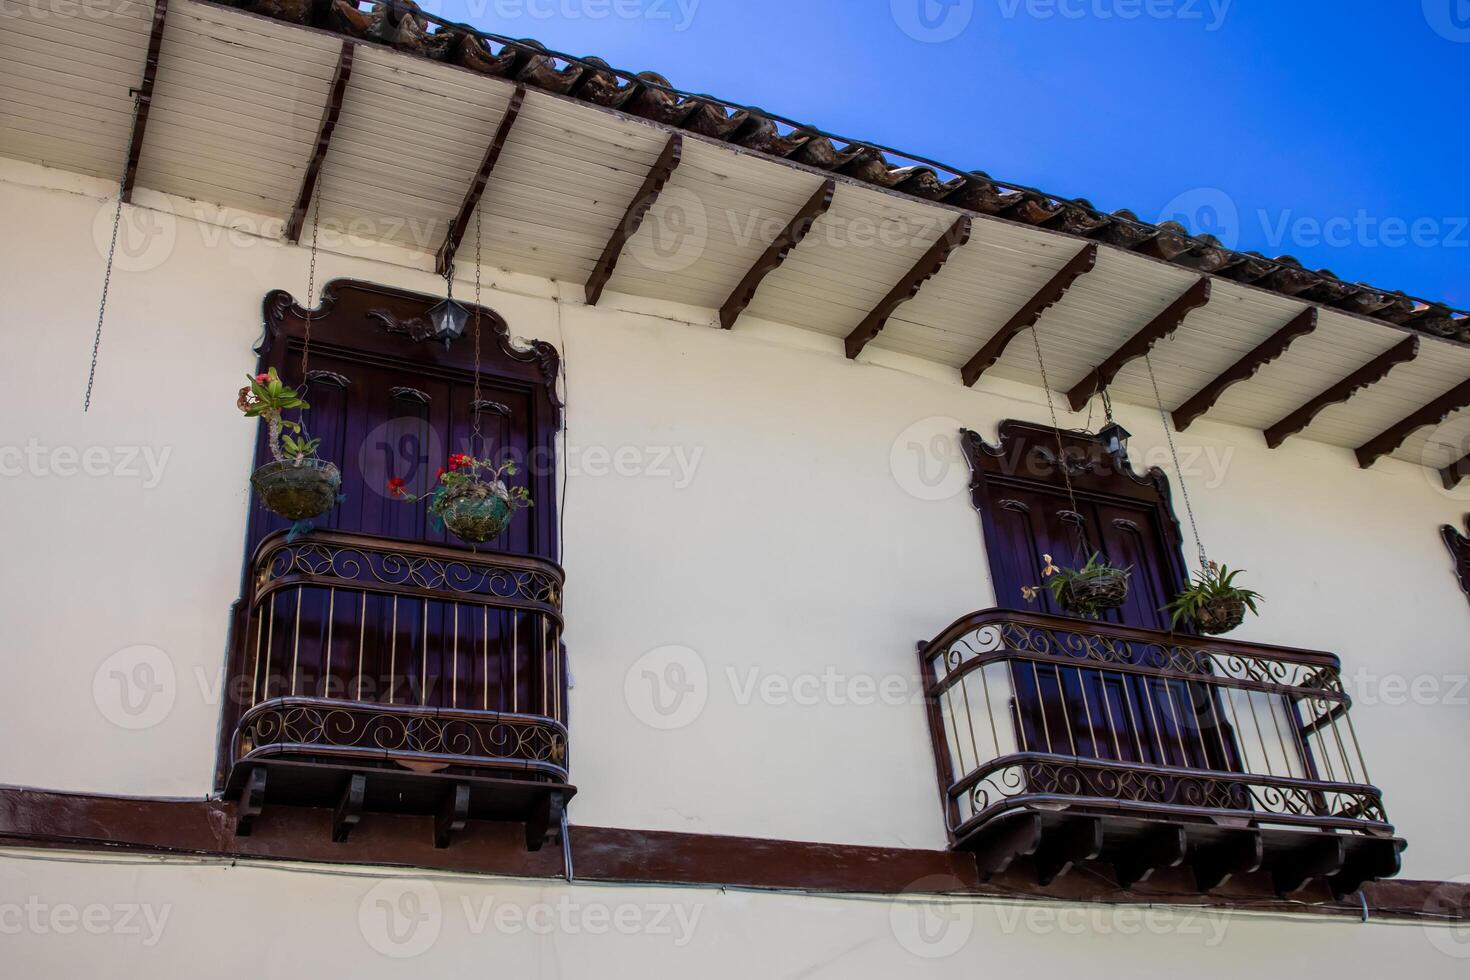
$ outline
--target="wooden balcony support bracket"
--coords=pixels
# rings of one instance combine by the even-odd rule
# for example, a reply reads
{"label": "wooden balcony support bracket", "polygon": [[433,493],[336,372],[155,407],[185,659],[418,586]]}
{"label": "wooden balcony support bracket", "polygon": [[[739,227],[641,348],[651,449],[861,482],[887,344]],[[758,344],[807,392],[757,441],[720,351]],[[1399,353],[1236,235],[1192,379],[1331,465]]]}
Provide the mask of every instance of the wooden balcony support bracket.
{"label": "wooden balcony support bracket", "polygon": [[586,284],[586,301],[588,305],[596,305],[615,270],[624,247],[639,230],[648,212],[657,201],[664,188],[681,162],[683,142],[681,134],[674,133],[649,172],[623,217],[614,230]]}
{"label": "wooden balcony support bracket", "polygon": [[1067,819],[1046,828],[1034,857],[1038,883],[1045,888],[1069,872],[1078,864],[1099,858],[1102,852],[1104,839],[1102,818],[1097,817],[1076,817]]}
{"label": "wooden balcony support bracket", "polygon": [[806,236],[817,220],[829,210],[835,193],[836,181],[831,179],[824,182],[758,260],[737,286],[720,310],[722,329],[731,330],[741,314],[752,302],[763,280],[783,263],[788,255]]}
{"label": "wooden balcony support bracket", "polygon": [[560,790],[552,790],[538,798],[532,813],[525,822],[527,851],[539,851],[545,843],[559,841],[567,799],[566,794]]}
{"label": "wooden balcony support bracket", "polygon": [[1197,845],[1193,858],[1196,883],[1201,895],[1226,885],[1232,878],[1259,871],[1265,860],[1264,841],[1260,830],[1241,830],[1228,833],[1215,843]]}
{"label": "wooden balcony support bracket", "polygon": [[981,878],[986,881],[1008,870],[1017,858],[1034,855],[1042,841],[1042,818],[1039,813],[1027,812],[1008,817],[978,839],[975,844],[966,846],[973,852]]}
{"label": "wooden balcony support bracket", "polygon": [[848,359],[855,359],[869,343],[881,332],[887,321],[899,306],[915,297],[925,282],[938,273],[953,253],[967,243],[970,237],[972,224],[970,216],[961,216],[948,230],[935,241],[917,263],[851,333],[844,342]]}
{"label": "wooden balcony support bracket", "polygon": [[1300,891],[1315,880],[1334,877],[1342,872],[1346,863],[1346,851],[1343,839],[1340,835],[1324,835],[1308,842],[1291,853],[1276,860],[1272,868],[1273,883],[1279,897],[1286,898]]}
{"label": "wooden balcony support bracket", "polygon": [[1211,297],[1211,279],[1202,276],[1186,291],[1078,383],[1068,394],[1072,409],[1079,412],[1099,390],[1107,387],[1127,364],[1149,352],[1154,345],[1177,330],[1189,313],[1206,305]]}
{"label": "wooden balcony support bracket", "polygon": [[296,201],[285,230],[285,239],[292,243],[299,243],[306,216],[311,206],[330,143],[339,119],[347,85],[351,76],[355,46],[352,41],[343,41],[315,142]]}
{"label": "wooden balcony support bracket", "polygon": [[471,786],[463,781],[454,784],[446,794],[435,817],[434,836],[434,846],[438,849],[445,849],[449,847],[454,834],[464,829],[469,819],[470,797]]}
{"label": "wooden balcony support bracket", "polygon": [[340,799],[334,810],[332,840],[336,843],[346,842],[351,831],[360,821],[366,794],[366,775],[358,773],[350,776],[344,788]]}
{"label": "wooden balcony support bracket", "polygon": [[1470,406],[1470,380],[1467,380],[1444,394],[1423,408],[1408,416],[1356,449],[1357,460],[1362,468],[1369,468],[1380,458],[1397,450],[1408,437],[1421,428],[1442,422],[1453,413]]}
{"label": "wooden balcony support bracket", "polygon": [[1340,901],[1358,892],[1368,882],[1392,877],[1398,874],[1402,865],[1401,855],[1405,845],[1403,841],[1391,839],[1373,839],[1360,842],[1356,848],[1350,848],[1343,869],[1327,881],[1334,897]]}
{"label": "wooden balcony support bracket", "polygon": [[524,84],[518,84],[514,90],[510,100],[456,216],[452,222],[436,258],[436,271],[441,276],[449,275],[464,235],[477,208],[524,103],[526,88]]}
{"label": "wooden balcony support bracket", "polygon": [[1177,824],[1162,824],[1142,839],[1132,843],[1113,857],[1114,868],[1120,887],[1126,890],[1139,883],[1147,881],[1157,870],[1177,867],[1185,861],[1188,851],[1188,843],[1185,827]]}
{"label": "wooden balcony support bracket", "polygon": [[1061,300],[1076,281],[1095,267],[1098,248],[1097,243],[1090,243],[1077,254],[1014,315],[980,350],[962,369],[962,378],[965,385],[973,387],[980,377],[1000,359],[1012,339],[1028,328],[1035,326],[1044,312]]}
{"label": "wooden balcony support bracket", "polygon": [[236,836],[250,836],[255,819],[262,813],[265,803],[266,781],[266,770],[260,766],[250,772],[243,788],[237,805]]}
{"label": "wooden balcony support bracket", "polygon": [[153,19],[141,82],[134,93],[136,99],[133,126],[125,166],[125,172],[121,194],[123,203],[131,203],[141,156],[159,64],[161,44],[165,29],[168,9],[168,0],[155,0]]}
{"label": "wooden balcony support bracket", "polygon": [[1405,340],[1311,400],[1266,430],[1265,439],[1270,448],[1279,448],[1287,438],[1307,428],[1318,414],[1329,406],[1346,402],[1358,392],[1383,380],[1396,366],[1414,360],[1420,351],[1421,341],[1417,335]]}
{"label": "wooden balcony support bracket", "polygon": [[1175,429],[1182,432],[1213,407],[1228,389],[1255,376],[1261,368],[1284,355],[1295,341],[1314,332],[1318,324],[1319,310],[1314,306],[1304,310],[1278,331],[1247,354],[1188,400],[1172,414]]}

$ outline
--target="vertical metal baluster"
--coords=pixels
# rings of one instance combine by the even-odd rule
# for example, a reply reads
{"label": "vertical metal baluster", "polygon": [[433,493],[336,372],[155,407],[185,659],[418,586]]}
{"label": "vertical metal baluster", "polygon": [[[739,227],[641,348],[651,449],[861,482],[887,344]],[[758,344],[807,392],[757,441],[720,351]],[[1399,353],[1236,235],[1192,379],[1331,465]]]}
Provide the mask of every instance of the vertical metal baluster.
{"label": "vertical metal baluster", "polygon": [[[1279,698],[1279,707],[1273,703],[1271,709],[1271,717],[1278,736],[1278,745],[1283,757],[1283,766],[1285,775],[1290,776],[1292,769],[1288,752],[1288,743],[1281,729],[1281,713],[1291,704],[1285,695],[1268,695],[1268,705],[1271,704],[1270,698]],[[1305,758],[1302,763],[1305,767]]]}
{"label": "vertical metal baluster", "polygon": [[512,666],[512,713],[517,713],[519,709],[518,702],[518,628],[519,614],[518,610],[511,609],[510,613],[511,619],[511,642],[510,655]]}
{"label": "vertical metal baluster", "polygon": [[1224,735],[1224,721],[1220,714],[1219,705],[1217,698],[1221,693],[1221,689],[1213,685],[1201,685],[1207,693],[1209,706],[1221,751],[1221,760],[1220,765],[1222,771],[1229,771],[1230,759],[1230,753]]}
{"label": "vertical metal baluster", "polygon": [[1054,672],[1057,679],[1059,694],[1059,701],[1067,731],[1072,756],[1077,758],[1078,754],[1071,723],[1071,714],[1059,665],[1053,664]]}
{"label": "vertical metal baluster", "polygon": [[296,599],[295,621],[293,629],[293,645],[291,683],[290,691],[293,697],[297,692],[297,678],[299,653],[302,595],[305,587],[297,586],[296,591],[297,601]]}
{"label": "vertical metal baluster", "polygon": [[538,627],[537,634],[538,663],[539,662],[542,684],[542,717],[547,716],[549,712],[548,700],[547,675],[546,634],[546,624],[544,618],[538,614],[534,614]]}
{"label": "vertical metal baluster", "polygon": [[366,620],[366,590],[361,595],[359,619],[359,651],[357,661],[357,699],[360,703],[363,698],[364,664]]}
{"label": "vertical metal baluster", "polygon": [[[962,690],[965,711],[972,749],[978,766],[982,757],[978,749],[978,743],[974,732],[973,713],[968,696],[968,686],[966,682],[967,678],[960,678],[958,682]],[[983,672],[983,665],[980,669]]]}
{"label": "vertical metal baluster", "polygon": [[555,716],[558,721],[565,722],[564,691],[566,673],[559,627],[552,623],[552,644],[556,665],[556,685],[555,689],[556,707]]}
{"label": "vertical metal baluster", "polygon": [[1232,720],[1232,729],[1235,735],[1235,740],[1240,752],[1241,772],[1249,773],[1253,772],[1248,753],[1248,741],[1243,736],[1243,729],[1238,718],[1238,713],[1235,707],[1235,702],[1238,689],[1230,686],[1223,686],[1221,690]]}
{"label": "vertical metal baluster", "polygon": [[263,672],[261,668],[261,657],[262,643],[265,627],[265,619],[261,614],[261,610],[257,604],[255,611],[257,622],[257,641],[254,660],[251,671],[252,677],[252,688],[250,706],[252,707],[260,701],[260,677]]}
{"label": "vertical metal baluster", "polygon": [[[1338,781],[1330,756],[1330,745],[1322,733],[1323,729],[1319,727],[1313,735],[1316,739],[1320,748],[1318,754],[1327,770],[1328,781],[1334,782]],[[1324,710],[1330,710],[1331,704],[1323,701]],[[1317,721],[1326,718],[1325,714],[1317,716]],[[1298,725],[1298,737],[1302,739],[1303,735]]]}
{"label": "vertical metal baluster", "polygon": [[1116,760],[1122,761],[1121,749],[1117,734],[1118,728],[1113,719],[1111,705],[1108,695],[1107,678],[1104,671],[1099,669],[1098,673],[1103,701],[1103,705],[1107,712],[1107,720],[1114,744]]}
{"label": "vertical metal baluster", "polygon": [[1196,743],[1201,755],[1200,768],[1209,769],[1208,756],[1202,721],[1199,710],[1198,692],[1194,687],[1194,682],[1185,680],[1181,682],[1195,722],[1194,737],[1191,742]]}
{"label": "vertical metal baluster", "polygon": [[995,757],[999,757],[1001,753],[998,738],[998,733],[994,717],[993,704],[991,700],[988,683],[988,669],[992,665],[988,663],[979,668],[989,724],[995,749]]}
{"label": "vertical metal baluster", "polygon": [[421,672],[419,680],[420,690],[420,705],[425,707],[427,699],[428,676],[427,667],[428,641],[428,627],[427,620],[429,603],[426,598],[421,601],[422,611],[421,664]]}
{"label": "vertical metal baluster", "polygon": [[395,703],[396,683],[396,644],[398,633],[397,629],[398,617],[398,602],[399,598],[395,593],[393,597],[392,612],[392,626],[390,648],[390,666],[388,695],[389,693],[389,704]]}
{"label": "vertical metal baluster", "polygon": [[1043,725],[1043,731],[1046,741],[1046,751],[1050,754],[1056,754],[1051,737],[1047,715],[1046,702],[1042,688],[1039,682],[1039,672],[1036,660],[1031,660],[1030,663],[1032,668],[1036,691],[1037,701]]}
{"label": "vertical metal baluster", "polygon": [[1362,783],[1371,785],[1371,779],[1361,749],[1361,744],[1356,734],[1350,709],[1344,715],[1347,725],[1359,762]]}
{"label": "vertical metal baluster", "polygon": [[1084,709],[1088,725],[1088,737],[1092,758],[1102,758],[1097,741],[1094,717],[1090,709],[1090,699],[1088,695],[1087,675],[1085,669],[1078,667],[1076,673],[1084,704]]}
{"label": "vertical metal baluster", "polygon": [[1345,781],[1350,782],[1354,781],[1351,769],[1351,763],[1349,759],[1338,728],[1338,715],[1332,710],[1338,705],[1334,702],[1328,702],[1327,706],[1331,720],[1329,724],[1332,729],[1334,737],[1343,765]]}
{"label": "vertical metal baluster", "polygon": [[485,711],[489,712],[488,699],[489,664],[488,649],[488,606],[482,606],[482,675],[483,687],[482,708]]}
{"label": "vertical metal baluster", "polygon": [[272,592],[270,606],[269,625],[266,642],[265,658],[262,675],[263,699],[270,700],[270,662],[274,652],[273,648],[274,628],[276,617],[276,601],[278,592]]}
{"label": "vertical metal baluster", "polygon": [[1176,731],[1176,737],[1181,753],[1183,767],[1190,767],[1190,760],[1184,743],[1183,734],[1184,722],[1182,713],[1179,709],[1177,696],[1169,679],[1164,679],[1163,684],[1164,692],[1169,703]]}
{"label": "vertical metal baluster", "polygon": [[1118,671],[1123,703],[1135,741],[1135,745],[1137,749],[1137,761],[1141,764],[1145,764],[1147,760],[1141,741],[1141,730],[1133,706],[1133,700],[1130,696],[1133,686],[1130,675],[1124,672]]}
{"label": "vertical metal baluster", "polygon": [[[945,702],[947,709],[946,713],[951,727],[952,737],[950,748],[958,764],[958,771],[967,775],[971,768],[967,766],[963,758],[962,744],[958,728],[957,713],[955,709],[953,696],[954,684],[952,680],[951,673],[947,671],[946,676],[947,685],[944,692]],[[977,758],[976,767],[980,763]]]}
{"label": "vertical metal baluster", "polygon": [[1247,703],[1250,708],[1253,722],[1258,734],[1258,740],[1262,750],[1266,769],[1268,775],[1275,776],[1271,765],[1269,749],[1269,743],[1265,742],[1255,706],[1256,694],[1261,693],[1254,690],[1247,690]]}
{"label": "vertical metal baluster", "polygon": [[453,641],[452,682],[451,707],[458,708],[457,686],[459,669],[458,650],[459,630],[459,603],[455,601],[452,605],[454,618]]}
{"label": "vertical metal baluster", "polygon": [[322,698],[331,698],[331,676],[335,610],[335,586],[329,590],[329,611],[327,627],[327,634],[322,683]]}
{"label": "vertical metal baluster", "polygon": [[1153,679],[1145,675],[1142,679],[1142,684],[1146,705],[1149,711],[1151,726],[1155,736],[1155,742],[1158,752],[1159,765],[1165,766],[1169,764],[1164,744],[1162,728],[1159,722],[1158,708],[1154,691]]}

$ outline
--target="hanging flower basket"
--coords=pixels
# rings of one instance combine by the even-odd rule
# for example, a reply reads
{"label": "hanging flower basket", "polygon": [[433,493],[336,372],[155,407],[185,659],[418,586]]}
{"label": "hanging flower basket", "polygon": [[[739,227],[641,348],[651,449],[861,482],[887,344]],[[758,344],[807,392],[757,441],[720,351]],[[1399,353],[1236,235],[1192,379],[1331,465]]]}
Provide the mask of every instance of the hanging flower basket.
{"label": "hanging flower basket", "polygon": [[1229,597],[1210,600],[1198,609],[1195,615],[1194,622],[1199,631],[1207,635],[1216,636],[1229,633],[1243,624],[1247,609],[1245,602],[1240,598]]}
{"label": "hanging flower basket", "polygon": [[1119,608],[1127,601],[1131,571],[1105,566],[1086,573],[1080,573],[1065,581],[1057,592],[1057,599],[1064,609],[1075,614],[1092,616],[1101,612]]}
{"label": "hanging flower basket", "polygon": [[1187,621],[1203,634],[1216,636],[1231,632],[1244,622],[1246,612],[1258,613],[1257,604],[1263,599],[1258,592],[1236,586],[1235,581],[1240,572],[1204,559],[1202,569],[1191,583],[1169,606],[1175,628]]}
{"label": "hanging flower basket", "polygon": [[310,407],[296,391],[281,381],[274,367],[267,372],[247,379],[248,384],[238,392],[237,406],[247,417],[264,419],[267,424],[268,446],[274,460],[257,469],[251,477],[251,483],[267,510],[298,524],[292,534],[309,530],[308,521],[325,513],[338,502],[343,478],[337,465],[316,457],[321,440],[306,438],[300,422],[284,418],[283,411],[291,410],[302,411]]}
{"label": "hanging flower basket", "polygon": [[335,505],[341,490],[342,478],[339,468],[333,463],[315,458],[304,458],[300,460],[273,461],[259,468],[251,475],[251,483],[262,502],[272,512],[291,521],[309,520],[324,514]]}
{"label": "hanging flower basket", "polygon": [[439,513],[444,525],[460,539],[473,543],[483,543],[498,537],[509,523],[515,509],[508,493],[502,484],[476,483],[445,494]]}
{"label": "hanging flower basket", "polygon": [[507,461],[499,465],[464,454],[449,456],[448,467],[439,471],[435,488],[424,495],[409,494],[404,479],[394,477],[388,481],[388,491],[393,496],[410,504],[427,499],[429,511],[438,523],[466,542],[480,544],[498,537],[507,527],[517,510],[532,506],[529,491],[523,487],[508,487],[501,477],[515,474],[518,470],[513,462]]}

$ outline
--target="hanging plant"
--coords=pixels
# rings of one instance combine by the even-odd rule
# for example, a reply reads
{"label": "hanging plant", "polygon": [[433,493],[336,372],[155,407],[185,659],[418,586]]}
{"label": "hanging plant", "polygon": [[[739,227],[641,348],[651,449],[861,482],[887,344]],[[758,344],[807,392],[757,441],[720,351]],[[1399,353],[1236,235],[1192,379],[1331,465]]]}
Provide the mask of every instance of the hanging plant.
{"label": "hanging plant", "polygon": [[405,480],[396,477],[388,481],[388,493],[401,500],[412,504],[427,499],[429,512],[434,516],[436,527],[446,527],[459,538],[470,543],[483,543],[500,535],[518,510],[532,506],[529,491],[523,487],[508,487],[503,478],[518,473],[514,462],[509,460],[500,464],[463,454],[449,456],[447,467],[439,471],[435,487],[423,496],[407,493]]}
{"label": "hanging plant", "polygon": [[1201,632],[1208,635],[1222,635],[1236,629],[1244,622],[1246,610],[1258,616],[1257,602],[1264,598],[1255,591],[1238,587],[1234,583],[1240,571],[1209,561],[1190,586],[1183,591],[1166,609],[1173,614],[1172,624],[1175,629],[1183,622],[1190,622]]}
{"label": "hanging plant", "polygon": [[1132,568],[1121,568],[1111,564],[1095,552],[1081,568],[1071,569],[1056,565],[1051,555],[1043,555],[1044,565],[1042,573],[1046,583],[1042,586],[1027,586],[1022,589],[1024,597],[1030,602],[1036,601],[1042,588],[1049,589],[1057,603],[1066,611],[1091,618],[1100,618],[1100,613],[1121,607],[1127,601]]}
{"label": "hanging plant", "polygon": [[267,373],[247,378],[249,384],[240,390],[237,404],[246,417],[265,419],[268,429],[268,444],[274,460],[257,469],[251,476],[251,483],[265,506],[274,513],[299,524],[324,514],[338,502],[342,479],[339,467],[316,456],[321,440],[304,437],[301,422],[285,418],[282,412],[310,408],[295,389],[283,384],[273,367]]}

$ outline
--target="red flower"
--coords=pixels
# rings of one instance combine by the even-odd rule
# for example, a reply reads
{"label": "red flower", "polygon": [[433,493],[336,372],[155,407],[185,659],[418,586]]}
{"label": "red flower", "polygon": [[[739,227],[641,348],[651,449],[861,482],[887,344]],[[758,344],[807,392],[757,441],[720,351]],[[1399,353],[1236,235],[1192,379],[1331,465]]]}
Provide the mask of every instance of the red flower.
{"label": "red flower", "polygon": [[471,457],[466,454],[451,454],[448,461],[450,470],[455,471],[469,467],[472,461]]}
{"label": "red flower", "polygon": [[401,478],[393,477],[388,480],[387,485],[387,489],[392,496],[401,497],[405,495],[406,482]]}
{"label": "red flower", "polygon": [[264,384],[268,383],[269,379],[269,373],[263,373],[256,376],[256,382],[260,384]]}
{"label": "red flower", "polygon": [[443,468],[440,468],[436,475],[436,481],[442,481],[447,471]]}

